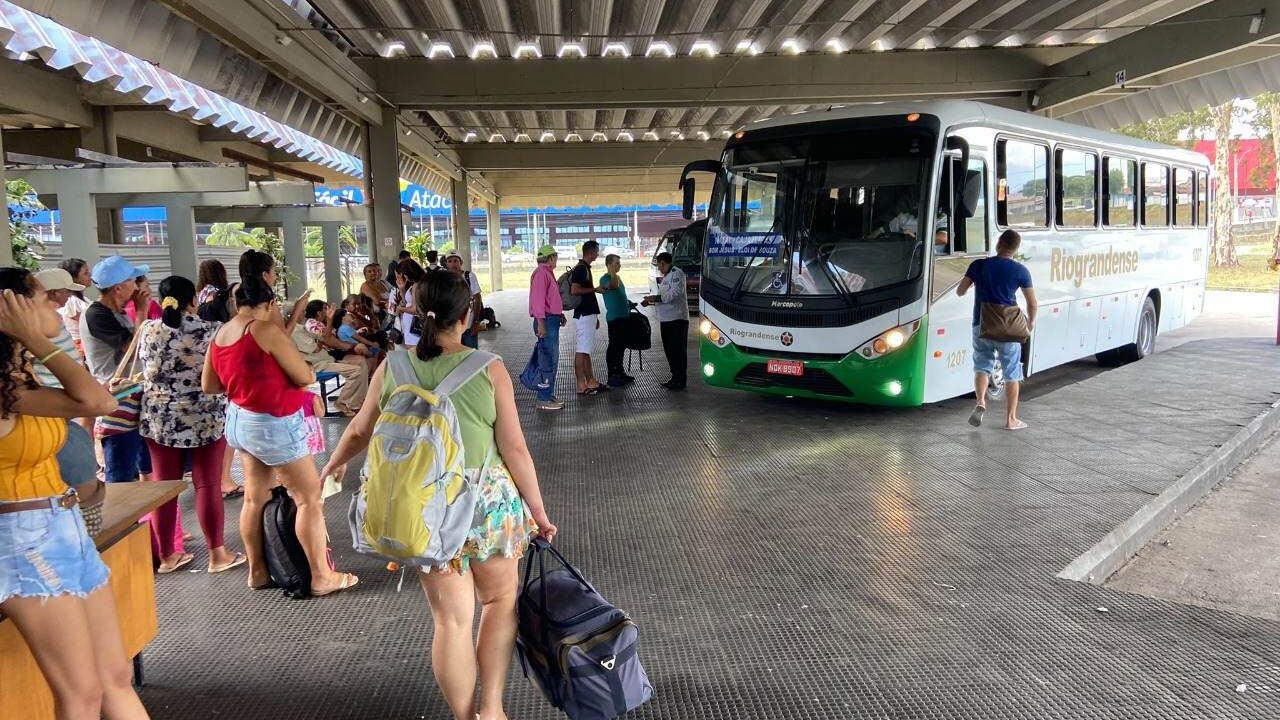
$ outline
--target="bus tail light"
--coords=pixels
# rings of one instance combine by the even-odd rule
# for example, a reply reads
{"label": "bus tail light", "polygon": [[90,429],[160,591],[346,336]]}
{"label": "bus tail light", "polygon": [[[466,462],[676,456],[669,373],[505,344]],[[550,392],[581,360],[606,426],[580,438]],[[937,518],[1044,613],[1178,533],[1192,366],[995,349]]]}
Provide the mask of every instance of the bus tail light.
{"label": "bus tail light", "polygon": [[900,326],[887,331],[866,343],[857,350],[857,354],[865,359],[875,359],[888,354],[902,347],[920,329],[920,321],[918,320],[909,324]]}
{"label": "bus tail light", "polygon": [[726,346],[730,343],[729,339],[710,320],[704,318],[700,323],[699,330],[714,345],[718,348],[722,348]]}

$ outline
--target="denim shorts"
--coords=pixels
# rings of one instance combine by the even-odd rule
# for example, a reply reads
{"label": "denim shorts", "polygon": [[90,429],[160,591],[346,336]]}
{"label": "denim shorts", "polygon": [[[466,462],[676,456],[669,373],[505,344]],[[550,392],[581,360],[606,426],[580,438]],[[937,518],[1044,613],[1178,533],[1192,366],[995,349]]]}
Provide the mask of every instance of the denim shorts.
{"label": "denim shorts", "polygon": [[226,412],[225,434],[228,445],[238,450],[246,452],[268,466],[274,467],[286,465],[309,455],[307,444],[307,431],[302,409],[289,416],[281,417],[245,410],[228,401]]}
{"label": "denim shorts", "polygon": [[106,584],[109,572],[87,532],[79,507],[67,509],[58,507],[0,514],[0,604],[11,597],[51,597],[61,595],[85,596]]}
{"label": "denim shorts", "polygon": [[994,373],[998,357],[1004,380],[1008,382],[1021,382],[1024,378],[1023,369],[1021,360],[1022,348],[1021,343],[1013,342],[1001,342],[980,338],[978,325],[973,327],[974,365],[975,371],[990,375]]}

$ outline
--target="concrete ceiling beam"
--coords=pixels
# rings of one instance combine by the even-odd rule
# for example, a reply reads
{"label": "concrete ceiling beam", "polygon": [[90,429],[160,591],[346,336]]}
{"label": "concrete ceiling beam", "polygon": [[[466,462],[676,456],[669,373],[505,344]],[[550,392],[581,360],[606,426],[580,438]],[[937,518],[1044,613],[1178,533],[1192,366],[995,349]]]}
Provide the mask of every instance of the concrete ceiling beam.
{"label": "concrete ceiling beam", "polygon": [[1058,48],[976,48],[934,53],[871,53],[836,55],[679,57],[583,58],[570,63],[545,59],[472,61],[413,58],[365,59],[359,62],[377,82],[381,95],[397,106],[441,110],[528,110],[792,104],[828,104],[906,98],[986,95],[1023,92],[1041,85],[1045,68],[1079,50]]}
{"label": "concrete ceiling beam", "polygon": [[159,167],[153,166],[100,168],[8,168],[5,176],[26,179],[41,195],[71,192],[95,195],[114,194],[158,194],[170,197],[176,193],[202,191],[245,191],[249,185],[246,169],[242,166],[225,165],[208,167],[170,166]]}
{"label": "concrete ceiling beam", "polygon": [[[1157,86],[1160,77],[1184,79],[1256,61],[1260,52],[1268,56],[1280,54],[1280,47],[1272,47],[1280,38],[1280,0],[1216,0],[1190,11],[1091,49],[1047,68],[1045,76],[1053,78],[1035,90],[1039,101],[1035,108],[1055,117],[1089,106],[1091,96],[1102,96],[1095,105],[1122,94]],[[1268,17],[1257,34],[1251,32],[1251,16],[1256,17],[1261,13]],[[1123,70],[1126,77],[1123,89],[1116,81],[1116,74]]]}
{"label": "concrete ceiling beam", "polygon": [[221,191],[159,192],[147,193],[109,192],[96,195],[97,207],[133,207],[174,203],[198,207],[216,207],[238,205],[308,205],[315,202],[314,186],[310,183],[288,182],[261,182],[230,190]]}
{"label": "concrete ceiling beam", "polygon": [[21,114],[34,115],[64,124],[90,128],[95,124],[93,110],[81,97],[81,84],[73,80],[12,60],[0,58],[0,88],[4,89],[0,99],[0,106],[16,111]]}
{"label": "concrete ceiling beam", "polygon": [[226,43],[253,57],[260,57],[279,70],[283,71],[319,97],[329,97],[347,111],[363,121],[377,125],[381,123],[381,114],[375,103],[368,101],[375,90],[373,80],[305,22],[301,16],[277,0],[160,0],[163,4],[188,17]]}

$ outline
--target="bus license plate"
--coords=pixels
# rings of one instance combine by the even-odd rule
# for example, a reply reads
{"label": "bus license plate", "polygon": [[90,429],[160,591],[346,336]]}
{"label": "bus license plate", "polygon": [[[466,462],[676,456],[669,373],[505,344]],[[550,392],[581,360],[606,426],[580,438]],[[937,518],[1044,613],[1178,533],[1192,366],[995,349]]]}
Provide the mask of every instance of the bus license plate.
{"label": "bus license plate", "polygon": [[766,367],[767,373],[790,376],[803,376],[804,372],[804,365],[801,361],[783,360],[769,360]]}

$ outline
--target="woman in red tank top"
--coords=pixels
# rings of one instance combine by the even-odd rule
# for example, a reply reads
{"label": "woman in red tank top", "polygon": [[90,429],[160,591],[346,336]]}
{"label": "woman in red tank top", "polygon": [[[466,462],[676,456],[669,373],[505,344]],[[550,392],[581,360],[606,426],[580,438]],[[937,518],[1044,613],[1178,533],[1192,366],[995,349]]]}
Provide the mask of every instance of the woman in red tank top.
{"label": "woman in red tank top", "polygon": [[218,331],[211,342],[202,375],[202,387],[205,393],[228,395],[226,434],[228,445],[240,450],[246,482],[240,529],[249,563],[249,586],[256,589],[271,585],[263,551],[262,511],[273,486],[284,484],[297,506],[296,533],[311,566],[311,594],[325,595],[354,586],[359,581],[354,574],[334,572],[328,565],[325,521],[322,512],[320,479],[306,444],[306,430],[301,407],[309,396],[305,389],[315,381],[315,374],[282,329],[272,320],[274,293],[262,279],[249,277],[236,288],[237,314]]}

